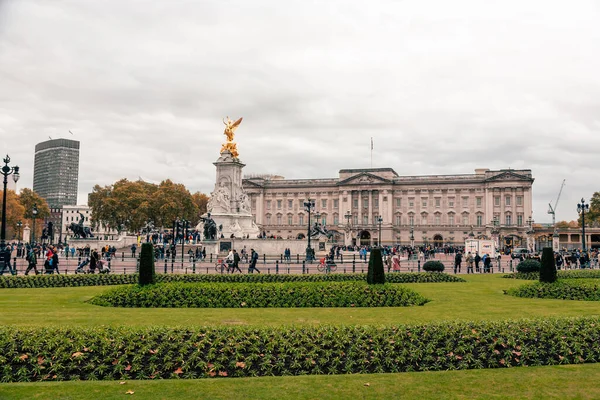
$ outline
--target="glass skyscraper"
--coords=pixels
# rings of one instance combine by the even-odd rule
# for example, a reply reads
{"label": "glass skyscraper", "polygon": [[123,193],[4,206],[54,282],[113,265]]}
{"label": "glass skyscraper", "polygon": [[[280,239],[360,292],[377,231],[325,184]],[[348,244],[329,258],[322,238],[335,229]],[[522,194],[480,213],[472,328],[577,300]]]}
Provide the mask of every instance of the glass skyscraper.
{"label": "glass skyscraper", "polygon": [[55,139],[39,143],[35,148],[34,174],[33,183],[33,190],[47,201],[50,208],[59,208],[65,205],[77,205],[78,182],[79,156],[80,142],[66,139]]}

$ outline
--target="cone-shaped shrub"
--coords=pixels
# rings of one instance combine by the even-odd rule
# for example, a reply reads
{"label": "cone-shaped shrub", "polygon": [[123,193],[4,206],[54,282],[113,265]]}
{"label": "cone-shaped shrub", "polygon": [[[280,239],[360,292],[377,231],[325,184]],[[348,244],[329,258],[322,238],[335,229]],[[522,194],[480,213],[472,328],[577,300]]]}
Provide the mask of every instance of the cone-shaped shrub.
{"label": "cone-shaped shrub", "polygon": [[549,247],[543,248],[541,261],[540,276],[539,278],[540,282],[552,283],[557,280],[557,273],[553,249]]}
{"label": "cone-shaped shrub", "polygon": [[140,257],[139,278],[139,285],[147,285],[155,283],[155,275],[154,252],[152,243],[143,243],[142,245]]}
{"label": "cone-shaped shrub", "polygon": [[382,257],[380,248],[373,248],[370,254],[368,270],[367,279],[367,284],[385,284],[385,279],[384,270]]}

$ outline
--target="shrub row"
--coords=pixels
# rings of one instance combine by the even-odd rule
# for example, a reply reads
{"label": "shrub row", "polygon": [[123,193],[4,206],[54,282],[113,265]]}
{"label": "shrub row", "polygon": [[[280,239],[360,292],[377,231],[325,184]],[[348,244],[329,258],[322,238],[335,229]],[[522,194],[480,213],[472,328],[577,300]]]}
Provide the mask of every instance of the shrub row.
{"label": "shrub row", "polygon": [[28,328],[0,327],[0,378],[2,382],[62,380],[106,380],[229,377],[245,377],[282,375],[370,373],[495,368],[600,362],[600,318],[595,317],[493,322],[462,322],[405,326],[337,326],[271,327],[129,328],[100,327],[96,328]]}
{"label": "shrub row", "polygon": [[533,259],[526,259],[522,261],[516,266],[516,270],[521,273],[526,273],[537,272],[539,273],[541,266],[541,265],[540,261]]}
{"label": "shrub row", "polygon": [[508,294],[519,297],[573,300],[600,301],[600,288],[598,284],[590,283],[586,283],[578,281],[559,281],[552,283],[546,283],[538,282],[531,284],[523,285],[516,288],[512,288],[507,291]]}
{"label": "shrub row", "polygon": [[368,285],[362,282],[327,282],[266,283],[259,285],[248,283],[183,283],[179,282],[142,286],[125,286],[112,289],[91,299],[90,303],[102,306],[156,308],[184,308],[189,307],[212,308],[255,308],[278,307],[400,307],[424,304],[429,301],[413,290],[399,285]]}
{"label": "shrub row", "polygon": [[[283,275],[271,274],[183,274],[159,274],[155,275],[156,282],[254,282],[258,283],[269,282],[313,282],[336,281],[366,281],[366,274],[287,274]],[[95,286],[131,284],[138,283],[138,274],[125,274],[121,275],[115,274],[95,274],[93,275],[48,275],[26,276],[0,276],[0,288],[27,288]],[[433,273],[395,273],[386,275],[386,281],[390,283],[452,282],[465,282],[464,279],[452,275]]]}
{"label": "shrub row", "polygon": [[[558,279],[587,279],[600,278],[600,270],[585,270],[561,270],[557,271],[557,275]],[[516,273],[507,274],[502,277],[507,278],[516,279],[531,280],[539,280],[539,273],[532,272],[530,273],[520,273],[518,272]]]}

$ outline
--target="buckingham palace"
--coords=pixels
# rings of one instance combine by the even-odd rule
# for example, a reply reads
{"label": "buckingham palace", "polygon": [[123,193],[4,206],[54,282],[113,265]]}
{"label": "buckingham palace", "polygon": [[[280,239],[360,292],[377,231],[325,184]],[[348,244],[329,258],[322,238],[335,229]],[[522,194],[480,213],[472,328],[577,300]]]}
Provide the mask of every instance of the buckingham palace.
{"label": "buckingham palace", "polygon": [[243,178],[243,187],[250,197],[252,214],[261,231],[269,237],[304,238],[308,230],[308,217],[304,202],[313,200],[315,205],[311,218],[311,226],[316,220],[327,232],[335,232],[338,243],[364,245],[376,245],[380,236],[382,244],[414,245],[429,244],[436,246],[462,245],[468,237],[495,239],[504,247],[525,246],[527,233],[531,228],[533,178],[530,170],[503,169],[499,170],[477,169],[471,174],[413,176],[400,176],[391,168],[369,168],[365,169],[341,169],[337,178],[310,179],[287,179],[274,175],[251,175]]}

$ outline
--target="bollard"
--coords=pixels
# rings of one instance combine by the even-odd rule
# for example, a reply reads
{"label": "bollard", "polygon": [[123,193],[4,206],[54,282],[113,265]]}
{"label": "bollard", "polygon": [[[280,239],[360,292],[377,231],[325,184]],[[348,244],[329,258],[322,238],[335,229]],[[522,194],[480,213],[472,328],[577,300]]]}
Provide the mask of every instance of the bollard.
{"label": "bollard", "polygon": [[270,268],[268,268],[268,272],[267,272],[270,276]]}
{"label": "bollard", "polygon": [[167,260],[165,257],[164,266],[164,274],[167,274]]}
{"label": "bollard", "polygon": [[309,274],[310,272],[309,273],[309,268],[306,268],[306,273]]}
{"label": "bollard", "polygon": [[[17,269],[17,259],[18,258],[14,257],[14,261],[13,266],[14,266],[13,271],[14,269],[14,274],[12,275],[16,275],[18,274]],[[10,258],[9,261],[10,263]]]}
{"label": "bollard", "polygon": [[288,266],[287,270],[288,276],[290,273],[290,269]]}
{"label": "bollard", "polygon": [[123,273],[125,276],[126,272],[126,267],[124,267],[124,271]]}
{"label": "bollard", "polygon": [[263,254],[263,264],[266,264],[266,256],[267,255]]}
{"label": "bollard", "polygon": [[355,263],[355,259],[353,259],[352,264],[352,272],[355,273],[356,271],[355,267],[356,267]]}
{"label": "bollard", "polygon": [[171,264],[171,273],[174,273],[174,260],[172,257]]}
{"label": "bollard", "polygon": [[192,264],[192,273],[195,274],[196,272],[196,268],[195,259],[194,257]]}
{"label": "bollard", "polygon": [[109,258],[108,261],[108,267],[110,271],[111,268],[111,258]]}
{"label": "bollard", "polygon": [[420,274],[421,270],[421,260],[418,260],[418,271]]}
{"label": "bollard", "polygon": [[122,261],[124,261],[124,252],[122,252]]}
{"label": "bollard", "polygon": [[210,273],[209,272],[209,268],[207,266],[206,270],[206,274]]}
{"label": "bollard", "polygon": [[[68,269],[66,268],[64,272],[65,275],[69,274],[68,273]],[[16,273],[16,267],[15,269],[15,275]]]}
{"label": "bollard", "polygon": [[276,260],[276,264],[275,268],[276,274],[279,274],[279,260]]}
{"label": "bollard", "polygon": [[297,261],[298,265],[300,262],[299,258],[299,254],[297,254]]}
{"label": "bollard", "polygon": [[344,274],[346,274],[346,269],[345,266],[343,272],[344,270]]}
{"label": "bollard", "polygon": [[188,267],[186,267],[185,269],[185,273],[187,276],[188,271]]}
{"label": "bollard", "polygon": [[283,254],[281,254],[280,257],[280,262],[283,263]]}
{"label": "bollard", "polygon": [[306,273],[306,269],[305,260],[303,260],[302,263],[302,274],[305,274]]}
{"label": "bollard", "polygon": [[364,273],[364,268],[362,268],[361,271],[361,273],[365,274]]}
{"label": "bollard", "polygon": [[513,272],[513,261],[512,258],[509,262],[510,272]]}
{"label": "bollard", "polygon": [[213,260],[213,255],[211,252],[210,257],[210,261],[212,264]]}

